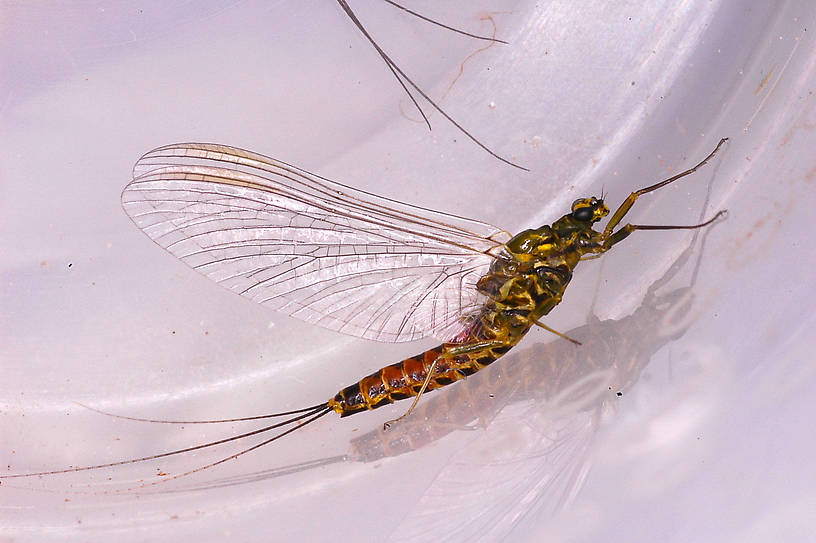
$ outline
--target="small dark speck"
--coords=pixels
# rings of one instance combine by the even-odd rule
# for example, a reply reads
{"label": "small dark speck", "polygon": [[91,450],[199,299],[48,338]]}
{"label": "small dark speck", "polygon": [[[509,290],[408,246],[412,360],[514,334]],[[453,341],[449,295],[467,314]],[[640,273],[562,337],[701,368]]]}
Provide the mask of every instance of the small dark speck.
{"label": "small dark speck", "polygon": [[628,17],[628,20],[631,21],[632,19],[632,17]]}
{"label": "small dark speck", "polygon": [[636,82],[635,84],[635,81],[632,81],[631,84],[631,86],[635,86]]}
{"label": "small dark speck", "polygon": [[174,330],[170,332],[172,333],[171,334],[175,335],[176,333],[176,331]]}
{"label": "small dark speck", "polygon": [[69,263],[68,266],[68,268],[71,268],[72,267],[72,263]]}
{"label": "small dark speck", "polygon": [[489,394],[489,396],[488,394],[489,398],[494,398],[494,394]]}
{"label": "small dark speck", "polygon": [[621,391],[617,391],[619,392],[616,392],[616,394],[618,397],[622,397],[622,395],[623,395]]}

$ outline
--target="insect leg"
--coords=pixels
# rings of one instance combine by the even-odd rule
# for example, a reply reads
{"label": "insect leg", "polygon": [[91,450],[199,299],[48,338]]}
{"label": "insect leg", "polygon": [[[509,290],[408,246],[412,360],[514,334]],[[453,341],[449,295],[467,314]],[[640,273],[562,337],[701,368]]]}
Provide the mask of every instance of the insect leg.
{"label": "insect leg", "polygon": [[581,345],[581,342],[571,338],[565,334],[561,333],[537,320],[532,323],[552,333],[577,345]]}
{"label": "insect leg", "polygon": [[727,210],[721,210],[710,219],[702,223],[691,225],[638,225],[628,224],[618,230],[610,235],[605,237],[599,252],[604,252],[608,250],[613,246],[627,237],[636,230],[688,230],[702,228],[711,224],[721,217],[727,214]]}
{"label": "insect leg", "polygon": [[[463,355],[494,348],[508,346],[507,342],[500,340],[491,340],[480,342],[449,346],[445,350],[445,354],[436,358],[429,367],[422,385],[409,409],[402,415],[396,419],[390,420],[383,424],[383,430],[387,430],[391,425],[407,417],[416,407],[421,397],[425,392],[432,379],[440,358]],[[497,358],[496,354],[491,356],[493,359]]]}
{"label": "insect leg", "polygon": [[460,345],[451,345],[446,348],[447,353],[454,356],[468,354],[487,349],[506,346],[507,342],[500,340],[490,340],[473,343],[468,343]]}
{"label": "insect leg", "polygon": [[400,421],[407,417],[416,407],[422,395],[426,390],[431,380],[439,359],[437,357],[430,366],[427,372],[427,374],[419,391],[416,395],[412,404],[408,410],[404,414],[397,418],[386,422],[383,425],[383,430],[387,430],[392,424]]}
{"label": "insect leg", "polygon": [[[631,193],[627,198],[613,214],[604,230],[603,234],[605,238],[610,236],[613,230],[628,212],[637,199],[642,195],[659,189],[671,183],[696,171],[710,160],[718,151],[724,143],[728,141],[728,138],[722,138],[718,143],[714,150],[698,164],[691,168],[658,183],[636,191]],[[698,227],[705,225],[695,226]],[[622,237],[626,237],[627,234]]]}

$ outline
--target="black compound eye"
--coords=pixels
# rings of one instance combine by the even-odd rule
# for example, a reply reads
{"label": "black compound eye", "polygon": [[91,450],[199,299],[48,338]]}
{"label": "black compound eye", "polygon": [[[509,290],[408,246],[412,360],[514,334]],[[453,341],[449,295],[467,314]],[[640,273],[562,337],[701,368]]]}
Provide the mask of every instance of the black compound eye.
{"label": "black compound eye", "polygon": [[577,221],[588,222],[592,220],[594,216],[594,212],[592,207],[584,207],[574,211],[572,215]]}

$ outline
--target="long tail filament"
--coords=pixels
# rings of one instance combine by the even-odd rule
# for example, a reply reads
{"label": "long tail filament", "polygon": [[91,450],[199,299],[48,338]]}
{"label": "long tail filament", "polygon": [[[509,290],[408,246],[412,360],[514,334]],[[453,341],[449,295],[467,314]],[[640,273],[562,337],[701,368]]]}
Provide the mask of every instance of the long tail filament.
{"label": "long tail filament", "polygon": [[88,409],[104,414],[127,420],[159,423],[180,424],[202,424],[247,421],[296,415],[283,421],[255,430],[233,436],[188,447],[142,457],[107,463],[55,470],[18,474],[0,475],[0,480],[6,479],[44,476],[100,469],[148,461],[186,453],[216,446],[261,434],[296,423],[298,424],[262,442],[216,461],[179,474],[150,483],[150,485],[184,477],[211,468],[269,444],[317,420],[332,411],[326,402],[311,407],[285,412],[249,417],[226,419],[190,421],[176,421],[138,418],[112,414],[92,408]]}

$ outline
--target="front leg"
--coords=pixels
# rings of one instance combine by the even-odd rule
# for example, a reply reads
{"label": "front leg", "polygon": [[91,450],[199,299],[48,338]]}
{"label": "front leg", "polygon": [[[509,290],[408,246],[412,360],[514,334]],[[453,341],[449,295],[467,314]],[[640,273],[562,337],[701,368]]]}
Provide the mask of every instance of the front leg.
{"label": "front leg", "polygon": [[[612,231],[620,222],[640,196],[657,190],[681,178],[693,173],[708,162],[728,140],[728,138],[722,138],[712,152],[700,162],[693,167],[662,181],[631,193],[613,214],[608,223],[603,233],[604,238],[609,238],[613,236]],[[624,238],[635,229],[647,229],[642,227],[638,227],[631,229],[621,237],[610,244],[610,246]],[[618,232],[625,230],[635,225],[627,225]]]}
{"label": "front leg", "polygon": [[627,224],[613,233],[608,234],[605,232],[601,237],[601,244],[599,248],[592,252],[601,253],[605,252],[637,230],[686,230],[702,228],[711,224],[721,217],[727,214],[727,210],[721,210],[710,219],[702,223],[691,225],[639,225]]}

